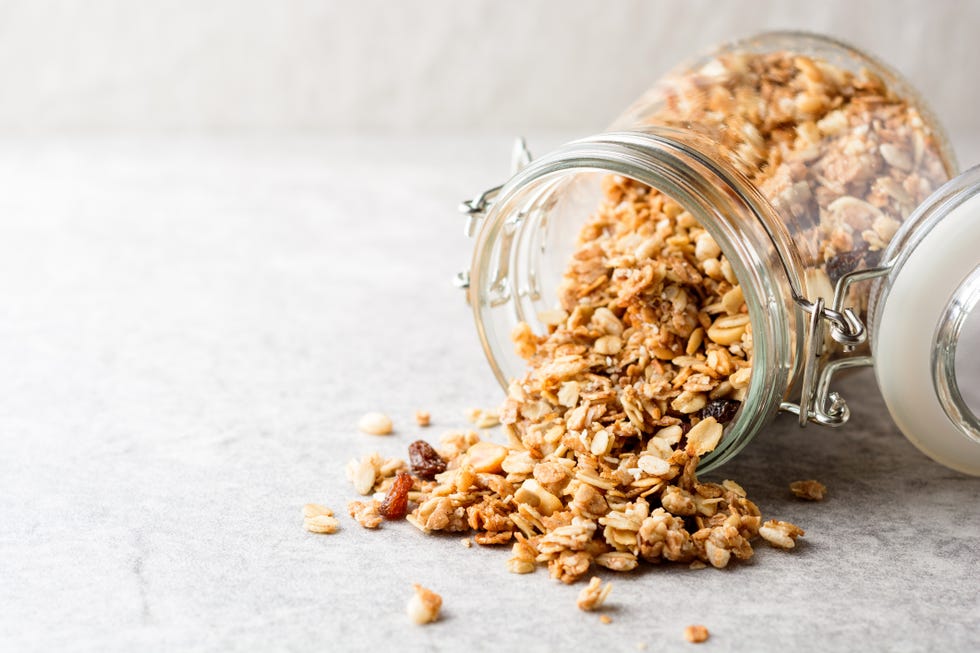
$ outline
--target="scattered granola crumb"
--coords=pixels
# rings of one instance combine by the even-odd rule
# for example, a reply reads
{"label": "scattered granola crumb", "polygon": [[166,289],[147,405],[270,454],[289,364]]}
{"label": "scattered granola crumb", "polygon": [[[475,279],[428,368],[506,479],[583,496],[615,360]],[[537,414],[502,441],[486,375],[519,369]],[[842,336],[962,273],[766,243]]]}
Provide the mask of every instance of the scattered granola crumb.
{"label": "scattered granola crumb", "polygon": [[485,429],[494,427],[500,424],[500,419],[499,414],[495,411],[479,409],[480,408],[470,408],[466,413],[468,420],[474,424],[478,428]]}
{"label": "scattered granola crumb", "polygon": [[826,486],[818,481],[814,480],[802,480],[793,482],[789,486],[792,493],[797,497],[805,500],[814,501],[819,501],[823,500],[826,494],[827,490]]}
{"label": "scattered granola crumb", "polygon": [[302,512],[304,519],[315,517],[320,515],[333,516],[333,511],[325,506],[313,503],[309,503],[304,505]]}
{"label": "scattered granola crumb", "polygon": [[378,412],[371,412],[363,415],[358,422],[358,429],[365,433],[375,435],[387,435],[392,433],[393,429],[393,425],[391,419],[385,414]]}
{"label": "scattered granola crumb", "polygon": [[418,426],[422,427],[426,427],[430,425],[431,421],[431,416],[429,411],[421,410],[417,410],[415,413],[415,419]]}
{"label": "scattered granola crumb", "polygon": [[348,511],[351,517],[355,519],[362,527],[369,529],[375,529],[379,527],[382,521],[382,517],[378,513],[379,501],[373,500],[368,502],[352,501],[348,503]]}
{"label": "scattered granola crumb", "polygon": [[321,534],[331,534],[337,531],[339,524],[338,520],[331,516],[324,514],[304,519],[304,526],[309,532]]}
{"label": "scattered granola crumb", "polygon": [[599,577],[593,577],[587,586],[583,588],[579,594],[577,601],[577,606],[580,610],[587,611],[592,611],[598,609],[603,603],[608,596],[612,588],[612,583],[607,583],[603,586]]}
{"label": "scattered granola crumb", "polygon": [[688,569],[694,570],[698,570],[707,568],[706,564],[700,560],[696,560],[691,562]]}
{"label": "scattered granola crumb", "polygon": [[709,631],[704,625],[690,625],[685,628],[684,635],[687,640],[692,643],[702,643],[709,638]]}
{"label": "scattered granola crumb", "polygon": [[469,537],[465,537],[460,539],[460,541],[463,546],[467,548],[471,548],[472,546],[472,541]]}
{"label": "scattered granola crumb", "polygon": [[433,622],[438,618],[442,603],[442,597],[438,594],[416,583],[414,586],[415,593],[409,601],[407,605],[407,613],[410,619],[415,623],[421,625]]}
{"label": "scattered granola crumb", "polygon": [[785,549],[790,549],[794,548],[797,537],[805,535],[805,531],[792,523],[774,520],[769,520],[762,525],[759,529],[759,535],[765,540],[775,547]]}
{"label": "scattered granola crumb", "polygon": [[604,624],[608,624],[612,623],[612,619],[609,615],[605,614],[601,614],[599,618],[599,621]]}

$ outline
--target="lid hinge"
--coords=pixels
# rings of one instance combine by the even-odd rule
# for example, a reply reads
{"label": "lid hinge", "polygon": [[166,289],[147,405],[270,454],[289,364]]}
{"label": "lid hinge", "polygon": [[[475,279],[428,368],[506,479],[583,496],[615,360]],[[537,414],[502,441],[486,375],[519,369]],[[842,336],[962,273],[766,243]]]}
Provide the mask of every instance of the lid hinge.
{"label": "lid hinge", "polygon": [[824,330],[829,324],[831,338],[842,345],[843,351],[849,353],[867,340],[867,327],[853,309],[842,307],[851,284],[884,276],[891,270],[890,266],[854,271],[844,275],[836,283],[832,308],[826,307],[823,297],[813,302],[799,295],[793,297],[797,304],[809,317],[806,333],[805,356],[803,363],[803,378],[800,403],[782,402],[780,410],[798,415],[801,428],[811,423],[834,427],[841,426],[849,420],[850,412],[846,402],[840,394],[830,389],[831,380],[837,372],[846,369],[873,365],[872,356],[855,356],[837,359],[821,363],[824,353]]}
{"label": "lid hinge", "polygon": [[[503,187],[502,184],[483,191],[471,199],[463,201],[459,206],[459,211],[466,216],[466,222],[464,228],[465,235],[470,238],[476,235],[480,222],[485,218],[495,199]],[[511,158],[511,175],[515,174],[528,165],[532,161],[532,156],[523,137],[519,137],[515,141]],[[458,272],[453,279],[453,285],[464,290],[469,288],[470,282],[470,275],[468,271]]]}

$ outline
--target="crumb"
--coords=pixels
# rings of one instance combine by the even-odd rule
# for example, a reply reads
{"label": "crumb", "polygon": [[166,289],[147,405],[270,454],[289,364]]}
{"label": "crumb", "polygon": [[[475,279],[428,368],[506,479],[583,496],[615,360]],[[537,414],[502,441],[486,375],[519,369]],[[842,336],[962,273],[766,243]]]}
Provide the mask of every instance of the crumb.
{"label": "crumb", "polygon": [[415,419],[418,426],[422,427],[426,427],[430,425],[431,421],[431,416],[429,411],[421,410],[415,411]]}
{"label": "crumb", "polygon": [[789,487],[792,493],[797,497],[805,500],[814,501],[820,501],[824,499],[827,489],[825,485],[815,480],[802,480],[790,483]]}
{"label": "crumb", "polygon": [[358,427],[362,432],[374,435],[387,435],[392,433],[393,429],[393,425],[391,419],[385,414],[378,412],[371,412],[363,415],[358,422]]}
{"label": "crumb", "polygon": [[684,635],[687,640],[692,643],[701,643],[705,641],[709,638],[709,633],[707,628],[702,625],[690,625],[685,628]]}
{"label": "crumb", "polygon": [[588,585],[580,591],[577,601],[577,606],[580,610],[587,611],[592,611],[598,609],[604,602],[608,596],[612,588],[612,584],[608,583],[603,586],[599,577],[593,577]]}
{"label": "crumb", "polygon": [[442,603],[442,599],[440,595],[416,583],[414,586],[415,593],[409,601],[407,607],[407,613],[410,619],[415,623],[421,625],[433,622],[438,618]]}

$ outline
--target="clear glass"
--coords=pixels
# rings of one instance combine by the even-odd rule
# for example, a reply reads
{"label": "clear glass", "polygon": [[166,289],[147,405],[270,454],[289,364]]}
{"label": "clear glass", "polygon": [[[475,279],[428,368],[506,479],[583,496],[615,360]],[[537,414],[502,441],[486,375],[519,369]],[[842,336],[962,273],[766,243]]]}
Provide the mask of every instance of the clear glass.
{"label": "clear glass", "polygon": [[[956,174],[956,162],[943,131],[921,97],[897,73],[868,55],[838,41],[806,33],[770,33],[732,43],[669,74],[632,105],[612,126],[617,130],[643,130],[653,126],[669,126],[705,135],[717,148],[704,154],[723,158],[752,184],[778,213],[778,228],[786,229],[797,259],[804,267],[808,298],[832,302],[834,285],[846,273],[878,266],[882,253],[903,222],[936,188]],[[870,283],[854,284],[845,304],[865,320]]]}
{"label": "clear glass", "polygon": [[[719,246],[740,286],[751,327],[751,382],[736,394],[741,405],[719,446],[701,462],[704,470],[719,465],[739,451],[778,411],[781,401],[793,397],[800,377],[806,318],[794,298],[799,294],[831,302],[834,283],[846,272],[873,267],[901,223],[932,190],[955,173],[955,163],[942,130],[919,98],[898,75],[861,52],[821,36],[776,32],[733,43],[668,75],[617,119],[609,132],[568,144],[532,163],[504,185],[480,232],[471,273],[470,297],[484,349],[502,385],[523,375],[525,366],[509,337],[514,326],[524,321],[539,335],[552,328],[542,316],[555,307],[572,254],[582,245],[582,229],[608,192],[609,174],[658,190],[681,205]],[[846,303],[863,317],[868,304],[868,284],[855,284]]]}

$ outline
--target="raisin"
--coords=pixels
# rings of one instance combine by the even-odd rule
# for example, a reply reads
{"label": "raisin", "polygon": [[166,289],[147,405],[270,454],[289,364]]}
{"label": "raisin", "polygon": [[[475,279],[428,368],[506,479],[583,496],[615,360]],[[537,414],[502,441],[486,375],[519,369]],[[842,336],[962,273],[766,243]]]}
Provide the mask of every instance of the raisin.
{"label": "raisin", "polygon": [[411,475],[405,472],[401,472],[397,474],[394,482],[383,500],[377,509],[378,513],[387,519],[392,520],[402,519],[406,514],[408,506],[408,495],[413,486],[414,482]]}
{"label": "raisin", "polygon": [[836,284],[838,280],[846,274],[860,268],[867,268],[874,267],[880,261],[881,251],[871,251],[865,248],[840,253],[825,262],[825,269],[832,284]]}
{"label": "raisin", "polygon": [[701,419],[712,417],[719,423],[724,424],[730,422],[734,417],[740,406],[740,401],[729,399],[717,399],[709,401],[705,407],[701,410],[700,415]]}
{"label": "raisin", "polygon": [[423,440],[418,440],[410,444],[408,449],[411,467],[413,472],[421,478],[430,480],[437,474],[444,472],[446,469],[446,463],[439,455],[432,446]]}

